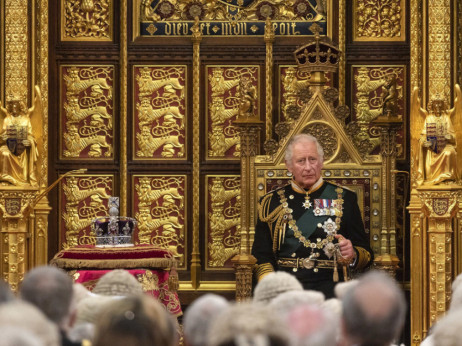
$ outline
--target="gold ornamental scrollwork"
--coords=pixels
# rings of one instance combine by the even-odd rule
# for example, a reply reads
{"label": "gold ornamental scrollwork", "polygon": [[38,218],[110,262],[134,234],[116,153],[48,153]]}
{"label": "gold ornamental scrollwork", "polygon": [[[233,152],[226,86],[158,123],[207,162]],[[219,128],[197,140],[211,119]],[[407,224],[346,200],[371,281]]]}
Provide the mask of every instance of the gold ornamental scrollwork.
{"label": "gold ornamental scrollwork", "polygon": [[113,66],[62,66],[62,80],[64,84],[62,99],[63,99],[61,122],[61,127],[63,135],[61,150],[63,158],[92,158],[96,159],[103,158],[109,159],[113,157],[113,113],[114,109],[113,94]]}
{"label": "gold ornamental scrollwork", "polygon": [[138,237],[137,241],[142,244],[149,244],[168,249],[172,252],[177,259],[180,267],[185,266],[185,220],[186,216],[185,203],[185,196],[186,176],[165,176],[161,177],[143,176],[134,176],[135,198],[135,217],[138,222]]}
{"label": "gold ornamental scrollwork", "polygon": [[60,198],[63,212],[60,211],[62,220],[61,231],[62,247],[67,248],[79,245],[95,244],[96,239],[90,228],[92,222],[96,217],[103,216],[107,216],[108,212],[107,202],[113,191],[113,176],[81,176],[71,176],[64,178],[60,185]]}
{"label": "gold ornamental scrollwork", "polygon": [[239,253],[240,239],[240,206],[240,177],[219,176],[217,177],[208,176],[208,193],[207,197],[208,213],[208,230],[207,234],[208,244],[208,259],[207,263],[209,267],[217,268],[230,267],[229,260],[235,255]]}
{"label": "gold ornamental scrollwork", "polygon": [[353,12],[354,16],[354,41],[404,41],[406,36],[405,33],[405,10],[406,6],[405,1],[401,0],[355,0]]}
{"label": "gold ornamental scrollwork", "polygon": [[[213,159],[224,158],[234,158],[240,156],[240,139],[236,126],[233,125],[233,121],[237,119],[238,114],[249,110],[244,110],[239,108],[245,107],[241,100],[247,96],[253,99],[248,106],[252,107],[252,113],[257,115],[259,111],[258,103],[256,102],[259,88],[259,66],[253,66],[239,67],[231,66],[207,66],[208,76],[207,93],[208,105],[207,109],[208,119],[208,156]],[[247,80],[246,87],[247,91],[252,90],[253,96],[244,94],[247,92],[240,87],[241,79]]]}
{"label": "gold ornamental scrollwork", "polygon": [[135,66],[134,72],[136,81],[135,94],[136,103],[135,110],[135,121],[137,128],[135,135],[135,158],[142,159],[186,158],[185,144],[186,130],[185,126],[186,108],[185,90],[186,72],[186,66]]}
{"label": "gold ornamental scrollwork", "polygon": [[[371,121],[383,114],[389,114],[391,111],[396,117],[403,116],[406,108],[404,91],[405,79],[405,66],[371,66],[353,66],[353,74],[354,78],[353,89],[353,102],[354,106],[353,119],[347,126],[347,130],[356,146],[363,156],[370,155],[377,155],[380,141],[380,132],[378,128],[371,125]],[[405,153],[404,147],[406,136],[406,132],[404,128],[398,131],[396,135],[397,149],[398,151],[397,158],[402,158]]]}
{"label": "gold ornamental scrollwork", "polygon": [[316,5],[302,1],[296,0],[254,1],[245,0],[235,1],[225,1],[204,2],[184,0],[172,0],[159,2],[155,2],[147,0],[141,0],[140,4],[141,20],[158,22],[168,20],[176,21],[181,20],[192,20],[197,16],[201,20],[224,20],[234,22],[239,20],[254,21],[263,21],[268,18],[275,20],[293,20],[314,21],[325,20],[327,8],[327,1],[323,0],[317,1]]}
{"label": "gold ornamental scrollwork", "polygon": [[[310,74],[299,70],[295,66],[283,66],[280,68],[281,90],[281,105],[282,103],[280,118],[280,122],[285,121],[289,122],[295,118],[289,114],[291,109],[295,107],[301,109],[303,106],[303,101],[299,97],[299,93],[302,91],[309,91],[309,82]],[[309,96],[305,102],[309,100]]]}
{"label": "gold ornamental scrollwork", "polygon": [[61,40],[66,41],[111,41],[113,29],[113,0],[61,0]]}

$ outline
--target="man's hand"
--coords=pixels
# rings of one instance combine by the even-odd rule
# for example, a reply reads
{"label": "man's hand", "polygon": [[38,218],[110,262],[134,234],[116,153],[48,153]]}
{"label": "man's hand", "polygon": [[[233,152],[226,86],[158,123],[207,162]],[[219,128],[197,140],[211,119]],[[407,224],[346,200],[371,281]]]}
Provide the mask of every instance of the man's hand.
{"label": "man's hand", "polygon": [[356,257],[356,253],[354,249],[351,241],[345,238],[342,235],[338,234],[334,236],[336,237],[334,238],[338,239],[338,243],[341,255],[345,260],[349,260],[353,261]]}

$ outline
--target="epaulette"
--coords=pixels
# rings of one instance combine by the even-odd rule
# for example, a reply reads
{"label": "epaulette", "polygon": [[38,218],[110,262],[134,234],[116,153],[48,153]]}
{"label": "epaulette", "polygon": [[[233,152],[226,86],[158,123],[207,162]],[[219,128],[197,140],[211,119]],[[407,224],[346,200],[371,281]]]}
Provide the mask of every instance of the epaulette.
{"label": "epaulette", "polygon": [[350,188],[347,187],[343,185],[341,185],[337,183],[330,181],[324,180],[328,183],[332,185],[337,186],[345,190],[347,190],[351,192],[355,192],[354,193],[356,192]]}

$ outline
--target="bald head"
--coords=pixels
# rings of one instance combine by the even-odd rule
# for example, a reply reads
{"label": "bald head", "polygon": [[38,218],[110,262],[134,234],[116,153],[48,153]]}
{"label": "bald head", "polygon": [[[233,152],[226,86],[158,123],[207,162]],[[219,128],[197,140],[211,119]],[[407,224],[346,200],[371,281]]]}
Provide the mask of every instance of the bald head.
{"label": "bald head", "polygon": [[389,345],[394,339],[398,337],[404,323],[405,313],[406,309],[404,295],[394,280],[385,273],[376,271],[364,275],[357,284],[347,291],[342,299],[342,310],[344,329],[347,339],[359,345],[367,345],[372,346]]}

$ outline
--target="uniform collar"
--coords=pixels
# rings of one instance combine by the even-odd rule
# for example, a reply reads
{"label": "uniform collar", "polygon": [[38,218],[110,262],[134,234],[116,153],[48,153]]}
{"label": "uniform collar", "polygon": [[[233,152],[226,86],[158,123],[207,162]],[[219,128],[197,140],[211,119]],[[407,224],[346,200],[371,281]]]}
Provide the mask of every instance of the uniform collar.
{"label": "uniform collar", "polygon": [[312,193],[320,188],[323,184],[323,179],[321,176],[318,181],[308,190],[305,189],[301,187],[295,182],[294,178],[292,178],[291,182],[291,186],[294,191],[298,193],[308,194]]}

